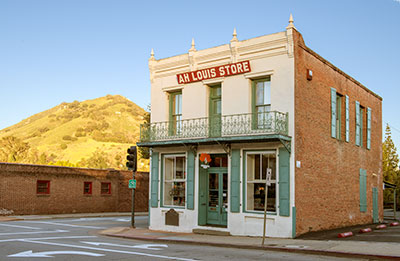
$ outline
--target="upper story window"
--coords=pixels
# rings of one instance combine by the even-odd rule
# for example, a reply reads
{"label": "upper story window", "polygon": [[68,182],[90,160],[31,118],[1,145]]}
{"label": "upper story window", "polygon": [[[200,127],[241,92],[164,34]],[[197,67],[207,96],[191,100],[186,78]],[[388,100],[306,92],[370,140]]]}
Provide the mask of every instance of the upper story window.
{"label": "upper story window", "polygon": [[331,88],[331,134],[332,138],[335,138],[339,140],[344,140],[349,143],[349,134],[350,136],[349,127],[349,97],[336,92],[337,89]]}
{"label": "upper story window", "polygon": [[372,115],[371,112],[372,112],[371,108],[366,108],[363,106],[357,101],[356,100],[355,106],[355,110],[356,131],[355,129],[356,135],[355,144],[358,146],[362,147],[366,147],[368,149],[372,148],[371,147],[371,119]]}
{"label": "upper story window", "polygon": [[180,91],[178,92],[170,93],[169,100],[169,117],[170,127],[169,132],[170,130],[170,135],[173,135],[180,134],[182,130],[182,92]]}
{"label": "upper story window", "polygon": [[268,112],[271,110],[271,86],[270,77],[262,79],[256,80],[253,81],[253,113],[255,113],[255,127],[259,129],[264,129],[269,127],[270,121],[270,116]]}

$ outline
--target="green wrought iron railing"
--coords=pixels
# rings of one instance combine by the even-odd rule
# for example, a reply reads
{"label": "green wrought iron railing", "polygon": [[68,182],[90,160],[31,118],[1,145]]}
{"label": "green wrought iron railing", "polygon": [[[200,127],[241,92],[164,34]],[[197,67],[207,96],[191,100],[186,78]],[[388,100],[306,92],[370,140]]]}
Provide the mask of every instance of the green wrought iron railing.
{"label": "green wrought iron railing", "polygon": [[268,134],[279,134],[288,135],[288,114],[274,111],[269,112],[227,115],[190,119],[185,119],[180,121],[164,122],[158,122],[147,124],[140,125],[140,142],[146,142],[172,140],[218,137],[240,136]]}

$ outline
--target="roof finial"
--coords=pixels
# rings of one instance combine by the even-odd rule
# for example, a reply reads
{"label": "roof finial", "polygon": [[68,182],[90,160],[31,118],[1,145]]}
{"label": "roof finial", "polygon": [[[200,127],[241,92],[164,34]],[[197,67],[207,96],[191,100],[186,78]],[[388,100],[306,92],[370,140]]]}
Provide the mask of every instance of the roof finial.
{"label": "roof finial", "polygon": [[285,28],[287,29],[294,28],[295,29],[294,25],[293,21],[294,22],[292,14],[290,14],[289,23],[289,25]]}
{"label": "roof finial", "polygon": [[236,28],[234,28],[233,35],[233,39],[232,37],[231,42],[235,42],[238,41],[237,37]]}
{"label": "roof finial", "polygon": [[152,47],[151,52],[150,60],[155,60],[154,53],[154,51]]}
{"label": "roof finial", "polygon": [[191,47],[189,50],[190,51],[196,51],[195,47],[195,43],[194,38],[192,38]]}

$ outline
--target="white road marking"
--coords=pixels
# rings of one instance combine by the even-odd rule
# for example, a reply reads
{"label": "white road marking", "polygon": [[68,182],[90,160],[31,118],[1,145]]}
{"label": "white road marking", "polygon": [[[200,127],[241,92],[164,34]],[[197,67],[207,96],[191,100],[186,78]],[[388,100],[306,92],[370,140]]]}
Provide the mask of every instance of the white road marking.
{"label": "white road marking", "polygon": [[97,236],[67,236],[63,237],[50,237],[32,238],[24,238],[10,239],[0,240],[0,243],[5,242],[19,241],[30,240],[43,240],[60,239],[71,239],[88,238],[97,238]]}
{"label": "white road marking", "polygon": [[100,254],[88,252],[78,251],[53,251],[39,252],[33,253],[32,250],[28,250],[30,251],[26,251],[18,253],[12,255],[8,255],[8,257],[53,257],[53,255],[67,254],[76,255],[82,255],[99,257],[100,256],[104,256],[104,254]]}
{"label": "white road marking", "polygon": [[145,256],[167,259],[177,260],[188,261],[195,261],[194,259],[190,259],[175,257],[166,256],[149,254],[147,253],[136,252],[117,250],[107,249],[92,247],[81,246],[77,245],[65,244],[48,242],[44,242],[31,240],[24,240],[24,242],[28,242],[32,243],[48,245],[60,246],[76,248],[87,249],[101,251],[107,252],[111,252],[127,254]]}
{"label": "white road marking", "polygon": [[111,220],[116,218],[114,217],[108,217],[102,218],[98,217],[100,218],[82,218],[70,220],[65,220],[69,222],[73,221],[71,222],[80,221],[89,221],[104,220]]}
{"label": "white road marking", "polygon": [[[125,219],[119,218],[121,219],[117,219],[114,221],[124,222],[128,222],[132,220],[130,219]],[[135,219],[137,219],[136,216]]]}
{"label": "white road marking", "polygon": [[75,227],[85,228],[100,229],[106,229],[106,227],[87,226],[74,225],[70,224],[66,224],[54,222],[40,221],[21,221],[24,222],[29,222],[33,223],[46,224],[62,226]]}
{"label": "white road marking", "polygon": [[[123,222],[127,222],[131,221],[131,217],[120,218],[110,217],[106,217],[102,218],[100,217],[98,218],[81,218],[77,219],[67,220],[65,221],[72,222],[90,221],[111,220],[116,221]],[[135,220],[144,220],[148,219],[148,216],[135,216]]]}
{"label": "white road marking", "polygon": [[144,244],[131,246],[129,245],[122,245],[110,243],[102,242],[93,242],[81,241],[81,243],[84,243],[97,246],[101,245],[112,246],[130,248],[142,249],[157,250],[163,250],[163,248],[167,248],[168,246],[169,245],[161,244]]}
{"label": "white road marking", "polygon": [[22,226],[16,225],[4,224],[0,224],[0,226],[13,227],[20,228],[31,229],[35,230],[40,229],[42,228],[34,227]]}
{"label": "white road marking", "polygon": [[45,231],[29,232],[22,232],[6,233],[0,233],[0,236],[7,235],[11,235],[28,234],[41,234],[54,233],[58,233],[71,232],[67,230],[56,230],[54,231]]}

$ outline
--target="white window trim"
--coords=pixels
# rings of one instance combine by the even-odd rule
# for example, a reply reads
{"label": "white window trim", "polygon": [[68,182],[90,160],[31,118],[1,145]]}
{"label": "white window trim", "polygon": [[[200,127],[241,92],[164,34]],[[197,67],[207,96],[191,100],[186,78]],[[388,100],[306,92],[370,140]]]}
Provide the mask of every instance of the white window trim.
{"label": "white window trim", "polygon": [[244,151],[245,167],[244,165],[245,176],[244,174],[245,180],[244,179],[245,186],[245,190],[243,202],[246,202],[244,211],[247,213],[263,213],[263,211],[255,210],[250,210],[248,209],[247,198],[248,193],[247,184],[250,183],[256,184],[259,183],[266,183],[265,179],[250,181],[247,180],[247,155],[267,154],[272,155],[273,153],[276,157],[276,167],[275,180],[270,182],[276,184],[275,189],[275,211],[273,212],[268,212],[270,213],[274,213],[274,214],[278,212],[277,210],[279,206],[278,187],[278,182],[279,176],[278,178],[279,173],[278,168],[279,161],[278,160],[278,150],[274,149],[273,150],[269,149],[266,150]]}
{"label": "white window trim", "polygon": [[[187,194],[187,178],[185,175],[185,179],[173,179],[170,181],[166,181],[165,178],[165,159],[167,158],[184,157],[185,159],[185,173],[187,173],[187,157],[186,153],[178,153],[174,154],[162,154],[162,163],[161,161],[163,171],[162,176],[161,185],[163,189],[162,192],[163,190],[162,196],[160,192],[162,207],[175,208],[186,208],[187,200],[186,196]],[[185,184],[185,205],[183,206],[174,205],[170,205],[164,204],[164,199],[165,187],[164,183],[166,182],[170,182],[168,183],[177,182],[184,182]],[[176,164],[175,161],[174,164]]]}

